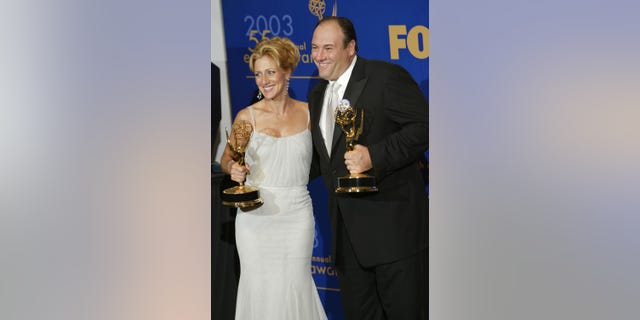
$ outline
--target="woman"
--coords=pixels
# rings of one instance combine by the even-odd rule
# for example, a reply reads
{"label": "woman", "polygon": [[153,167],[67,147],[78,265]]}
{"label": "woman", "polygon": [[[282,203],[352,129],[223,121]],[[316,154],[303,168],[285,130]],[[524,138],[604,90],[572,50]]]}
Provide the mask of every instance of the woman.
{"label": "woman", "polygon": [[312,148],[308,104],[291,98],[288,94],[289,79],[299,60],[299,49],[288,39],[276,37],[259,42],[249,60],[249,66],[255,77],[256,84],[263,99],[240,111],[233,122],[246,121],[252,124],[253,130],[246,150],[244,167],[232,160],[232,152],[227,148],[222,156],[221,163],[225,172],[231,175],[232,180],[260,187],[260,194],[264,201],[263,206],[238,211],[236,219],[236,239],[241,269],[236,308],[236,319],[310,319],[327,319],[310,271],[315,225],[312,209],[312,204],[307,187],[312,155]]}

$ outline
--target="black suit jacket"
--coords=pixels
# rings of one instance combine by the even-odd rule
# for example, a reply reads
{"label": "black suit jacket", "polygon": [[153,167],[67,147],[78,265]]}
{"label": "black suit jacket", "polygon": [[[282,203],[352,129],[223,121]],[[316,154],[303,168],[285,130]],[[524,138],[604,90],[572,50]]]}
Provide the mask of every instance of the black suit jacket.
{"label": "black suit jacket", "polygon": [[418,163],[428,148],[428,102],[411,76],[403,67],[383,61],[368,60],[358,57],[344,95],[359,112],[364,109],[364,122],[363,131],[357,143],[368,147],[374,168],[367,173],[376,177],[379,192],[370,194],[338,195],[334,193],[337,183],[337,178],[348,174],[344,161],[346,146],[345,138],[339,126],[335,126],[331,158],[327,153],[323,138],[319,129],[319,122],[325,89],[328,83],[325,79],[321,81],[309,92],[308,100],[311,113],[314,159],[311,171],[311,178],[321,174],[329,191],[329,210],[332,232],[332,256],[336,259],[336,240],[338,213],[342,216],[343,226],[346,230],[358,259],[363,266],[367,267],[390,262],[409,256],[428,246],[428,201],[424,183]]}

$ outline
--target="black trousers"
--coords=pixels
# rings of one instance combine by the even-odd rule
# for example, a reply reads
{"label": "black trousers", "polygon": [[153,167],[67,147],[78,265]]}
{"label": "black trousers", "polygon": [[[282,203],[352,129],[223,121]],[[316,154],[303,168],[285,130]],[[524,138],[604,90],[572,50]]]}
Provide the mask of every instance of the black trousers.
{"label": "black trousers", "polygon": [[345,319],[350,320],[394,320],[398,319],[417,320],[428,318],[428,248],[412,256],[386,264],[379,265],[367,268],[361,266],[353,249],[344,226],[340,226],[339,238],[337,240],[337,267],[342,297],[342,301]]}

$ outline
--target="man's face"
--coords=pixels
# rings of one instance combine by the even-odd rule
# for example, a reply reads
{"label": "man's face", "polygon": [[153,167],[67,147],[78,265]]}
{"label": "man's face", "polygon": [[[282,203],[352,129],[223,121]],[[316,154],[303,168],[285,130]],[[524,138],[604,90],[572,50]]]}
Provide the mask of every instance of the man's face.
{"label": "man's face", "polygon": [[329,21],[318,25],[313,34],[311,58],[317,66],[320,77],[327,80],[336,80],[349,66],[355,54],[355,41],[351,40],[345,49],[343,43],[344,36],[340,27],[335,21]]}

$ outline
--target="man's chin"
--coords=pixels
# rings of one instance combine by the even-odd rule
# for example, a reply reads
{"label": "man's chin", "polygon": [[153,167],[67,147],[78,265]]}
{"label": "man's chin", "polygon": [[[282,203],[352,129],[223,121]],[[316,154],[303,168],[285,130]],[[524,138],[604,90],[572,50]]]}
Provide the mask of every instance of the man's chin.
{"label": "man's chin", "polygon": [[324,68],[318,68],[318,75],[320,78],[327,79],[328,76],[330,76],[329,71]]}

